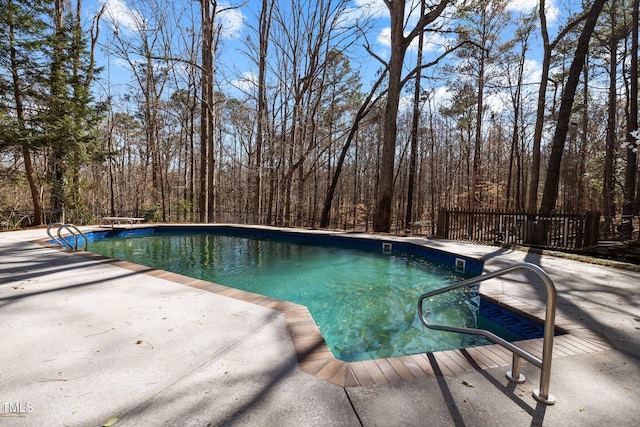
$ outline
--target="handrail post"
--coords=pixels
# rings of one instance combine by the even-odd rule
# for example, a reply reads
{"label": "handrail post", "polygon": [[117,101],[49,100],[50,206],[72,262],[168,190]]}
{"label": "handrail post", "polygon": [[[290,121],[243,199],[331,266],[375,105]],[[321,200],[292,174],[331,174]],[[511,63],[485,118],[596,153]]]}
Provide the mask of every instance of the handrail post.
{"label": "handrail post", "polygon": [[549,394],[553,343],[553,339],[555,331],[555,316],[557,301],[555,287],[549,278],[545,275],[544,281],[547,288],[547,302],[545,318],[545,323],[543,343],[542,360],[542,364],[540,378],[540,388],[533,391],[534,398],[543,403],[552,404],[556,401],[553,395]]}
{"label": "handrail post", "polygon": [[526,378],[521,372],[521,358],[515,351],[512,355],[512,370],[507,372],[505,375],[507,379],[511,382],[520,384],[525,382]]}

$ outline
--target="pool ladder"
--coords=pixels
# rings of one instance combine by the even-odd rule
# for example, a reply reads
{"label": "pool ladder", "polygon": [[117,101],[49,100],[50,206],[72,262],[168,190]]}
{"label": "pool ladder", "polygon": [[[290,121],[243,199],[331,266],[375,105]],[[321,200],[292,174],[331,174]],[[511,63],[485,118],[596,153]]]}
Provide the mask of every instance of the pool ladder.
{"label": "pool ladder", "polygon": [[[420,296],[418,303],[418,314],[421,321],[427,328],[444,331],[463,333],[482,336],[497,344],[502,346],[511,351],[513,355],[511,371],[507,371],[506,378],[510,381],[516,383],[522,383],[526,380],[524,375],[520,373],[522,357],[541,370],[540,383],[539,389],[535,389],[532,393],[535,399],[545,404],[551,405],[555,403],[554,395],[549,394],[550,374],[555,323],[556,303],[556,291],[553,282],[543,269],[533,263],[521,262],[494,272],[465,280],[443,288],[428,292]],[[502,276],[520,270],[529,270],[536,274],[542,281],[546,288],[547,296],[542,357],[541,359],[487,330],[434,324],[429,323],[423,310],[423,304],[424,300],[439,294],[470,286],[486,280]]]}
{"label": "pool ladder", "polygon": [[[77,228],[79,227],[72,224],[67,224],[58,222],[50,223],[47,229],[47,234],[60,246],[74,251],[78,251],[79,241],[79,237],[81,237],[83,241],[83,250],[87,250],[87,238],[85,234]],[[73,245],[64,237],[61,236],[64,229],[70,234],[73,239]],[[52,234],[52,229],[57,228],[57,232],[56,235]]]}

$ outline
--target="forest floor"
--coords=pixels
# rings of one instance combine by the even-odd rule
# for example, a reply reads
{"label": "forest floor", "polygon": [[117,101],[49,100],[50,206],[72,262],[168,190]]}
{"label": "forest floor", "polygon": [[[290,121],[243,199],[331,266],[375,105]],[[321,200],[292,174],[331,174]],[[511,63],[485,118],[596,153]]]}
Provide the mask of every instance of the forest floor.
{"label": "forest floor", "polygon": [[632,240],[634,241],[622,242],[618,242],[614,241],[610,242],[602,242],[595,250],[594,256],[601,258],[608,259],[635,264],[640,268],[640,240]]}

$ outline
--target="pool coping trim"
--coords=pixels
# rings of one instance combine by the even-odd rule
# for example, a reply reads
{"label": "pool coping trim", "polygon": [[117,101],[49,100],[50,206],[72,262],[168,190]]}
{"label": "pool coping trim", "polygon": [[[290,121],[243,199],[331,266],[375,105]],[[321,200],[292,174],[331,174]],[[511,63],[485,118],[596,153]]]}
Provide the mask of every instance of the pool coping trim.
{"label": "pool coping trim", "polygon": [[[499,367],[510,367],[512,362],[512,352],[497,344],[369,360],[349,362],[336,359],[326,343],[306,306],[245,291],[171,272],[115,259],[85,251],[75,251],[78,255],[132,271],[276,310],[283,313],[288,331],[297,357],[298,366],[303,372],[342,387],[371,386],[438,376],[444,376]],[[610,350],[612,346],[604,336],[560,315],[556,315],[556,330],[562,334],[554,337],[553,358],[572,356]],[[500,284],[487,281],[480,284],[480,293],[483,298],[533,320],[544,322],[545,310],[503,294]],[[541,354],[543,339],[518,340],[518,346],[531,354]],[[49,243],[48,238],[34,241],[44,246],[65,250]]]}

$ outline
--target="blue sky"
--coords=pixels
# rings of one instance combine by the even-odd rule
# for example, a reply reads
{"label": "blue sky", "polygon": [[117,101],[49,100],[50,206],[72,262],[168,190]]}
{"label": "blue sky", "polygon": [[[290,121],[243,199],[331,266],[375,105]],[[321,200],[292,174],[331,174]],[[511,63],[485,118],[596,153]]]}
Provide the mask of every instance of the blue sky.
{"label": "blue sky", "polygon": [[[261,5],[261,0],[236,1],[228,0],[228,3],[218,2],[219,9],[227,9],[219,15],[222,26],[222,42],[218,64],[222,67],[218,84],[239,85],[243,82],[251,81],[256,70],[241,52],[245,48],[243,41],[250,33],[250,27],[254,24]],[[89,20],[102,5],[106,5],[106,11],[102,24],[102,46],[98,55],[98,62],[105,67],[103,89],[107,78],[107,37],[113,28],[117,27],[121,33],[128,31],[133,32],[148,14],[143,10],[147,1],[139,2],[128,0],[88,0],[85,6],[85,12]],[[372,51],[381,58],[388,59],[389,53],[389,24],[388,11],[382,0],[353,0],[348,3],[348,11],[351,19],[366,15],[373,19],[374,23],[367,35]],[[124,83],[131,80],[130,65],[111,53],[108,69],[113,92],[125,92]],[[368,72],[370,82],[374,79],[375,71],[380,68],[379,62],[371,57],[363,47],[357,52],[357,61],[363,74],[364,91],[366,88]],[[556,0],[547,0],[547,16],[550,26],[551,37],[555,34],[555,24],[563,13],[572,9],[571,3],[565,3],[561,6],[556,6]],[[444,45],[450,42],[445,36],[435,35],[426,41],[424,50],[425,62],[441,53]],[[515,14],[530,12],[537,4],[538,0],[512,0],[507,7]],[[199,4],[194,0],[175,0],[164,3],[175,10],[187,9],[198,18]],[[537,55],[533,54],[527,64],[528,75],[531,81],[539,80],[540,65],[536,59]],[[407,54],[407,62],[415,63],[416,49],[414,45]],[[189,27],[189,18],[182,17],[183,26]],[[539,44],[538,32],[536,30],[534,44]],[[446,93],[442,92],[441,96],[446,99]],[[237,8],[226,8],[239,5]],[[505,37],[510,36],[507,30]]]}

